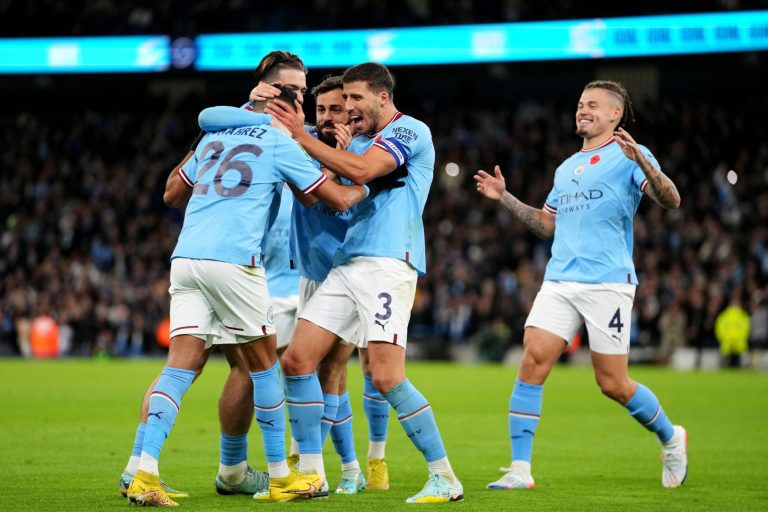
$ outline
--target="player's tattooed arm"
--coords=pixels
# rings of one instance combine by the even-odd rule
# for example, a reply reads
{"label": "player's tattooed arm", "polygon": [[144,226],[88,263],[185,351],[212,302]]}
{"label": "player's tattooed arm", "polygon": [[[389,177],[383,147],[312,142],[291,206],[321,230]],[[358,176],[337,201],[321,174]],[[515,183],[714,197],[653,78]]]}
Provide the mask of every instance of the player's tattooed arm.
{"label": "player's tattooed arm", "polygon": [[662,171],[651,164],[630,134],[620,127],[614,134],[626,157],[636,162],[646,176],[647,184],[645,191],[653,200],[663,207],[669,209],[674,209],[680,207],[681,199],[678,190],[670,178],[663,173]]}
{"label": "player's tattooed arm", "polygon": [[518,199],[508,192],[505,192],[500,201],[502,205],[510,211],[516,219],[526,226],[527,229],[540,238],[549,238],[554,235],[555,221],[555,216],[549,212],[529,206]]}
{"label": "player's tattooed arm", "polygon": [[494,169],[494,177],[480,169],[474,178],[477,183],[477,191],[489,199],[498,201],[513,214],[515,218],[526,226],[532,233],[541,238],[549,238],[554,235],[555,225],[555,216],[545,210],[534,208],[520,201],[506,190],[505,180],[498,165]]}
{"label": "player's tattooed arm", "polygon": [[642,153],[637,162],[646,176],[647,182],[646,193],[661,206],[668,209],[674,209],[679,207],[681,203],[681,199],[678,190],[670,178],[666,176],[663,172],[652,165]]}

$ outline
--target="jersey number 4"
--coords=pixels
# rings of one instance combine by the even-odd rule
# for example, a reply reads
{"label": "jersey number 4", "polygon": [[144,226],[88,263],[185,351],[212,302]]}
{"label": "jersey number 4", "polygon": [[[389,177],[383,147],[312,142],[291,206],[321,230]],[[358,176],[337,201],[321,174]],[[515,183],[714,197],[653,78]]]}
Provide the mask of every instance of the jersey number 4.
{"label": "jersey number 4", "polygon": [[[208,193],[209,185],[201,183],[203,176],[215,167],[218,168],[213,180],[215,192],[222,197],[238,197],[243,195],[251,185],[252,179],[252,169],[245,161],[233,160],[238,154],[248,153],[258,157],[263,151],[258,145],[246,144],[236,146],[226,153],[225,157],[219,160],[225,149],[223,143],[219,141],[211,141],[204,146],[201,153],[204,159],[210,151],[214,151],[199,171],[196,182],[193,188],[193,195],[204,195]],[[239,182],[233,186],[227,187],[223,182],[224,175],[230,171],[237,172],[240,176]]]}
{"label": "jersey number 4", "polygon": [[616,328],[618,333],[621,333],[624,325],[621,321],[620,309],[618,307],[609,324],[609,328]]}

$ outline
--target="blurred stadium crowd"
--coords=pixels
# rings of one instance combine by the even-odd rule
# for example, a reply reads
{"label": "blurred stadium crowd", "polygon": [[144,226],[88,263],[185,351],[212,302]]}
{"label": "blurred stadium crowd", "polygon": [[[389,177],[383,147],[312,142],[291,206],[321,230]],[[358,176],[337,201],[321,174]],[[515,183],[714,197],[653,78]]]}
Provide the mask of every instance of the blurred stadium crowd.
{"label": "blurred stadium crowd", "polygon": [[[196,134],[195,113],[182,102],[172,108],[166,103],[146,106],[155,113],[108,109],[81,111],[62,109],[38,113],[0,114],[3,171],[0,181],[0,351],[25,353],[32,318],[48,314],[59,322],[62,347],[72,355],[134,355],[161,351],[155,340],[156,325],[168,314],[168,261],[181,226],[183,211],[166,208],[161,200],[165,179]],[[727,305],[739,303],[752,317],[751,344],[764,348],[768,342],[768,138],[765,125],[752,122],[768,113],[766,98],[734,99],[714,105],[704,101],[636,105],[637,125],[628,129],[639,142],[650,147],[679,188],[684,202],[680,211],[664,211],[646,198],[635,221],[635,258],[639,279],[632,329],[632,345],[655,347],[654,357],[665,361],[676,346],[716,347],[715,321]],[[483,359],[499,360],[508,348],[522,342],[523,322],[541,282],[550,244],[532,236],[504,210],[477,196],[470,177],[479,168],[489,169],[498,161],[507,178],[508,188],[529,204],[541,205],[550,188],[555,167],[581,146],[573,131],[573,105],[529,99],[505,108],[474,110],[464,107],[439,110],[427,102],[414,114],[431,126],[438,155],[434,184],[425,212],[429,272],[419,283],[411,324],[413,344],[425,355],[447,356],[453,347],[473,346]],[[732,187],[725,178],[728,169],[738,170],[739,183]]]}

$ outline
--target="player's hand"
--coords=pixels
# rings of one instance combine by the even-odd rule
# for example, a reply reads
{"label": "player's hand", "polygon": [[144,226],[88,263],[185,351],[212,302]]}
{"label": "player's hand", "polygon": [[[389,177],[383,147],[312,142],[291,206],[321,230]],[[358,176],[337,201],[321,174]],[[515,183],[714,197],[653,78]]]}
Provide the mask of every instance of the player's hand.
{"label": "player's hand", "polygon": [[495,176],[492,176],[483,170],[478,170],[477,174],[473,177],[477,183],[476,187],[478,192],[490,199],[499,201],[506,191],[506,183],[498,165],[494,166],[494,172]]}
{"label": "player's hand", "polygon": [[403,165],[398,168],[394,171],[383,176],[376,178],[368,183],[366,184],[370,190],[370,195],[387,190],[391,190],[404,187],[406,184],[404,178],[408,176],[407,168]]}
{"label": "player's hand", "polygon": [[277,88],[272,85],[265,82],[259,82],[256,87],[252,89],[249,95],[249,102],[252,103],[259,101],[265,101],[279,96],[281,91]]}
{"label": "player's hand", "polygon": [[641,149],[631,135],[622,128],[618,128],[614,133],[617,141],[626,157],[638,163],[644,156]]}
{"label": "player's hand", "polygon": [[346,150],[351,142],[352,138],[352,133],[350,128],[348,125],[341,123],[335,123],[335,137],[337,142],[336,147],[337,149]]}
{"label": "player's hand", "polygon": [[265,113],[270,114],[287,128],[294,139],[298,139],[303,135],[307,134],[304,126],[305,116],[301,105],[297,100],[293,101],[297,111],[292,110],[289,105],[280,99],[275,99],[268,102],[265,108]]}

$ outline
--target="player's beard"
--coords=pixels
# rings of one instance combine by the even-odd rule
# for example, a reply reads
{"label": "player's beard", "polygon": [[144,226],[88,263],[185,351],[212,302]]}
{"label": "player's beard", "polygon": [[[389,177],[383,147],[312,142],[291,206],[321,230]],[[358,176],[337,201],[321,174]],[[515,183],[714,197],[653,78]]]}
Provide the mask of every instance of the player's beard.
{"label": "player's beard", "polygon": [[381,117],[379,111],[375,109],[372,109],[364,113],[364,119],[366,118],[369,120],[370,124],[369,128],[364,134],[370,137],[374,136],[378,131],[378,127]]}
{"label": "player's beard", "polygon": [[590,124],[586,126],[580,125],[582,124],[577,121],[575,129],[575,134],[580,137],[583,138],[589,138],[590,136],[590,129],[593,125],[594,124]]}
{"label": "player's beard", "polygon": [[318,139],[327,145],[331,147],[336,147],[335,131],[331,131],[329,135],[323,130],[329,127],[333,128],[333,123],[327,123],[320,126],[316,126],[317,133]]}
{"label": "player's beard", "polygon": [[[360,131],[353,131],[353,136],[356,137],[359,135],[366,135],[369,137],[373,137],[378,131],[379,121],[381,118],[379,111],[374,105],[370,109],[360,110],[360,116],[362,120],[360,124],[364,127],[367,122],[369,127],[365,128],[361,128]],[[357,128],[356,122],[351,124],[353,130]]]}

